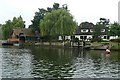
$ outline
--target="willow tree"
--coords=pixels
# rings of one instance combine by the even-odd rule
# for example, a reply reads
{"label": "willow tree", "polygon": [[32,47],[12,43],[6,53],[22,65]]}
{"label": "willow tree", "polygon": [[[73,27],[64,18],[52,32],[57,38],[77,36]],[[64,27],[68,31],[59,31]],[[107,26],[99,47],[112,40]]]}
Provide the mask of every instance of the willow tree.
{"label": "willow tree", "polygon": [[47,9],[41,8],[37,8],[40,10],[37,12],[35,12],[35,15],[33,20],[31,20],[32,24],[28,27],[33,29],[33,32],[38,31],[40,31],[39,25],[41,21],[41,19],[42,21],[47,12],[50,12],[54,10],[62,9],[66,9],[67,11],[67,4],[63,4],[63,6],[61,8],[59,3],[54,3],[52,7],[47,7]]}
{"label": "willow tree", "polygon": [[42,21],[41,21],[39,26],[41,31],[41,35],[44,36],[56,36],[61,35],[62,36],[66,35],[70,35],[74,34],[75,30],[76,30],[77,24],[73,19],[73,16],[69,13],[70,12],[64,9],[57,9],[59,10],[54,10],[50,12],[47,13]]}

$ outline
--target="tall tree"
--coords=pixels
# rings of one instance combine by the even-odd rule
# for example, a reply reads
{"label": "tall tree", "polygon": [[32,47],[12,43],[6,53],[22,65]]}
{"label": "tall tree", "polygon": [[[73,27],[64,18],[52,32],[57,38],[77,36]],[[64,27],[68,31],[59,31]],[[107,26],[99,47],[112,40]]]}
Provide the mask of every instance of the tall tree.
{"label": "tall tree", "polygon": [[15,27],[19,28],[17,27],[21,28],[25,28],[25,21],[23,21],[23,19],[20,15],[18,18],[14,17],[12,21],[13,28],[17,28]]}
{"label": "tall tree", "polygon": [[0,24],[0,41],[2,38],[2,24]]}
{"label": "tall tree", "polygon": [[46,14],[46,10],[42,8],[41,10],[39,7],[39,11],[35,13],[34,19],[31,21],[32,23],[29,27],[33,29],[34,33],[36,31],[39,31],[39,24],[42,19],[43,19],[45,14]]}
{"label": "tall tree", "polygon": [[40,31],[39,25],[41,21],[41,19],[42,21],[44,17],[47,13],[48,12],[52,12],[54,10],[62,9],[66,9],[67,11],[68,6],[67,8],[67,4],[64,4],[61,8],[59,4],[60,3],[54,3],[52,7],[51,9],[51,7],[47,7],[47,10],[42,8],[41,9],[40,7],[38,12],[35,12],[35,15],[33,20],[31,22],[33,23],[28,27],[31,28],[32,28],[34,32],[36,31]]}
{"label": "tall tree", "polygon": [[101,34],[101,30],[103,26],[102,24],[98,23],[94,26],[94,28],[93,35],[95,40],[99,40],[101,37],[100,38]]}
{"label": "tall tree", "polygon": [[13,27],[11,20],[6,21],[6,24],[3,25],[2,28],[2,33],[3,39],[8,39],[10,37]]}
{"label": "tall tree", "polygon": [[108,34],[109,25],[109,21],[110,23],[109,19],[103,18],[98,19],[101,21],[97,22],[95,26],[94,27],[94,33],[93,31],[94,40],[97,41],[101,40],[101,36],[102,34],[101,30],[104,29],[108,31],[104,31],[108,33],[106,33],[108,36],[109,32]]}
{"label": "tall tree", "polygon": [[25,28],[25,20],[24,22],[21,16],[17,17],[19,18],[14,17],[12,21],[10,20],[6,21],[6,23],[2,25],[2,33],[3,39],[8,39],[11,35],[13,31],[13,28],[19,28],[17,27],[21,28]]}
{"label": "tall tree", "polygon": [[75,32],[77,25],[77,24],[74,20],[73,22],[73,17],[67,10],[63,9],[57,9],[59,10],[54,10],[50,13],[47,13],[44,18],[40,23],[40,26],[39,26],[41,29],[41,35],[43,36],[47,36],[45,35],[49,36],[62,35],[71,35]]}
{"label": "tall tree", "polygon": [[58,8],[59,10],[59,3],[54,3],[53,5],[53,9],[57,10]]}
{"label": "tall tree", "polygon": [[110,25],[110,35],[113,36],[119,36],[120,38],[120,25],[116,22],[114,22],[114,23]]}

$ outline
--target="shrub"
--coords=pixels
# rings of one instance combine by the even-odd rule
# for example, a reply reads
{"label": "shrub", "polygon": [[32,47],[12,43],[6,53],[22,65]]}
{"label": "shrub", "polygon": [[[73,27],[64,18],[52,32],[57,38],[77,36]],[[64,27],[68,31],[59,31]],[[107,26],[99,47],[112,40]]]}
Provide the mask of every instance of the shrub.
{"label": "shrub", "polygon": [[113,49],[120,49],[120,44],[115,44],[117,45],[114,45],[110,48]]}
{"label": "shrub", "polygon": [[114,42],[120,42],[120,37],[116,39],[112,39],[109,41]]}
{"label": "shrub", "polygon": [[101,38],[97,38],[95,39],[91,39],[91,42],[101,42],[103,40]]}

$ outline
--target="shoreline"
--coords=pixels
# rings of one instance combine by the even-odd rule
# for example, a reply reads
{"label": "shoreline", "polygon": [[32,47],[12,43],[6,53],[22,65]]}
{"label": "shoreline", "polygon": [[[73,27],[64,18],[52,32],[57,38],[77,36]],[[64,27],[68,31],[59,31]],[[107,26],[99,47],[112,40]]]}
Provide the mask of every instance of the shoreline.
{"label": "shoreline", "polygon": [[[98,42],[96,46],[96,43],[92,43],[89,45],[84,46],[84,47],[81,45],[78,46],[77,43],[72,43],[72,45],[69,41],[68,43],[64,42],[50,42],[52,43],[46,42],[27,42],[25,43],[23,44],[25,45],[21,45],[24,47],[31,46],[35,47],[33,46],[37,46],[40,47],[38,46],[43,47],[49,47],[53,48],[51,47],[56,48],[72,48],[70,49],[75,48],[87,50],[106,50],[106,46],[114,45],[112,44],[114,43],[107,45],[109,44],[105,45],[104,45],[101,43],[98,44]],[[114,48],[113,50],[110,46],[110,50],[113,51],[120,51],[119,47],[118,49],[116,48]],[[0,40],[0,45],[2,48],[2,42],[6,41],[4,40]],[[13,46],[15,46],[14,44]],[[20,47],[19,45],[18,47]],[[19,44],[19,43],[18,42],[18,44]],[[101,47],[101,45],[102,45],[102,46]]]}

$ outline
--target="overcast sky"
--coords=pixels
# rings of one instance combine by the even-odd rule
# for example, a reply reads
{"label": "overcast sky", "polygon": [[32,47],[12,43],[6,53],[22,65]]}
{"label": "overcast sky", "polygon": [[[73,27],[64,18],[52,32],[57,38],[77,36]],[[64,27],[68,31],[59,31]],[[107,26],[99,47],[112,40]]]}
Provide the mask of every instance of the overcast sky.
{"label": "overcast sky", "polygon": [[38,11],[38,8],[44,8],[46,9],[48,7],[53,7],[51,6],[55,3],[59,3],[61,7],[63,4],[67,4],[71,14],[75,17],[74,18],[78,23],[79,25],[82,22],[86,21],[95,23],[98,22],[100,17],[106,18],[110,19],[111,22],[118,21],[118,1],[120,0],[0,0],[0,24],[4,24],[5,22],[6,21],[10,19],[11,21],[14,16],[17,17],[21,15],[26,23],[26,27],[27,26],[31,24],[31,20],[33,20],[33,16],[34,16],[36,11]]}

